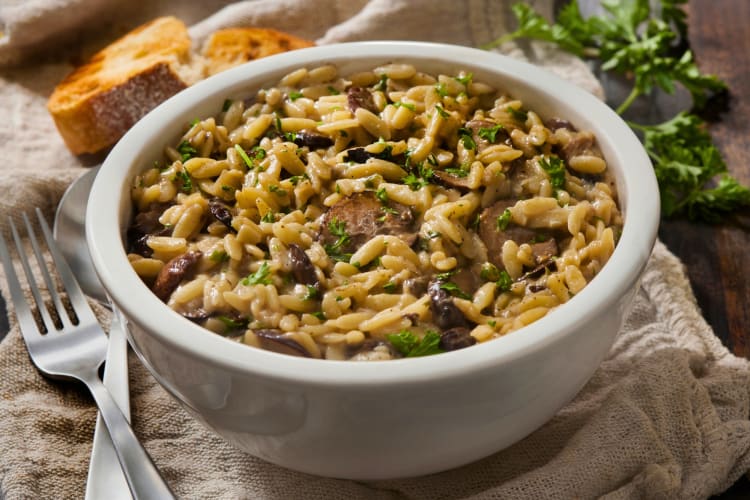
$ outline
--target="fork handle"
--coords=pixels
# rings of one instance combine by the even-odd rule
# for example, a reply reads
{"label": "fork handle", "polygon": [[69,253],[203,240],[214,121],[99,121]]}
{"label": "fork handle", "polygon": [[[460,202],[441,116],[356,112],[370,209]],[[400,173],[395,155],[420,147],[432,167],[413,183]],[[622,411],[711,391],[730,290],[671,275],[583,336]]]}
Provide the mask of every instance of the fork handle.
{"label": "fork handle", "polygon": [[175,499],[174,495],[156,467],[148,453],[139,442],[130,425],[107,389],[98,377],[94,376],[83,381],[88,387],[92,394],[109,433],[132,495],[136,499]]}

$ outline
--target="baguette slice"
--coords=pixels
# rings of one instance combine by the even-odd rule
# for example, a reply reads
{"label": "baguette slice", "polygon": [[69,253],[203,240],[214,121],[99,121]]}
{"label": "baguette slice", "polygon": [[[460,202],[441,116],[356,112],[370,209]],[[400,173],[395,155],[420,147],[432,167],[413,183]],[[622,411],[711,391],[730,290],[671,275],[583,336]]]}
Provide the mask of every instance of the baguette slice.
{"label": "baguette slice", "polygon": [[73,154],[96,153],[114,144],[126,131],[155,106],[202,77],[202,72],[191,67],[191,42],[185,24],[175,17],[160,17],[135,29],[97,53],[86,63],[76,69],[57,86],[48,101],[47,106],[61,135]]}
{"label": "baguette slice", "polygon": [[209,37],[203,47],[202,54],[205,60],[207,76],[213,75],[232,67],[252,60],[292,50],[313,46],[313,42],[286,33],[271,29],[250,27],[246,28],[230,28],[218,30]]}

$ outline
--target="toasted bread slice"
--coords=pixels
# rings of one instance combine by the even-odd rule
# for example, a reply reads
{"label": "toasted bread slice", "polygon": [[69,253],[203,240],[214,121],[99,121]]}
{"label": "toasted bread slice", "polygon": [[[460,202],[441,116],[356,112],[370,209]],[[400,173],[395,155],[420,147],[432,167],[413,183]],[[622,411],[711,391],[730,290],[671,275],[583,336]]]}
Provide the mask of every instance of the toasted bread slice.
{"label": "toasted bread slice", "polygon": [[312,42],[275,30],[259,28],[235,28],[219,30],[212,35],[203,47],[203,56],[192,46],[185,23],[174,17],[161,17],[135,29],[97,53],[86,63],[76,69],[57,86],[48,100],[47,107],[68,148],[75,154],[98,153],[116,143],[128,129],[160,103],[179,91],[201,79],[250,60],[298,48],[312,46]]}
{"label": "toasted bread slice", "polygon": [[217,31],[210,36],[203,47],[202,54],[206,61],[206,70],[208,75],[213,75],[234,66],[259,58],[296,49],[314,46],[313,42],[277,30],[262,28],[228,28]]}
{"label": "toasted bread slice", "polygon": [[175,17],[161,17],[135,29],[97,53],[85,64],[79,67],[64,79],[54,90],[47,105],[58,129],[69,149],[75,154],[94,153],[112,145],[135,123],[158,104],[203,76],[199,71],[197,75],[189,64],[191,43],[185,24]]}

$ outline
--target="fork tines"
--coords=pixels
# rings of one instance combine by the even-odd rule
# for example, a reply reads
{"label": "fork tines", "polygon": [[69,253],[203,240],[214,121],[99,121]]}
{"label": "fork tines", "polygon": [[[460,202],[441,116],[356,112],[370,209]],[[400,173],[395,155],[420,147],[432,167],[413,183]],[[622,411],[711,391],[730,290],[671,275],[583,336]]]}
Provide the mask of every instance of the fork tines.
{"label": "fork tines", "polygon": [[[37,207],[36,214],[43,234],[47,249],[52,258],[52,269],[56,269],[67,296],[61,294],[45,259],[42,247],[27,214],[22,214],[24,224],[44,287],[40,288],[42,284],[35,275],[20,233],[12,219],[8,219],[11,235],[33,299],[32,305],[27,299],[15,268],[5,238],[0,233],[0,258],[5,269],[10,293],[19,322],[25,331],[33,324],[39,333],[44,333],[63,330],[79,323],[75,310],[80,314],[89,307],[67,263],[55,243],[50,229],[41,211]],[[51,307],[46,306],[45,295],[52,301]]]}

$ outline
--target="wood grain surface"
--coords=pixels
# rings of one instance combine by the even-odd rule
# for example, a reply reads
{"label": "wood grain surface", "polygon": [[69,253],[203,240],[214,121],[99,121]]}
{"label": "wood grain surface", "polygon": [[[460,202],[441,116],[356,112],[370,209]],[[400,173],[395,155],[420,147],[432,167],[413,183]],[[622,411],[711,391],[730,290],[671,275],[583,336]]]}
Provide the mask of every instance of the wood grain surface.
{"label": "wood grain surface", "polygon": [[[719,225],[700,224],[681,219],[663,219],[660,225],[659,237],[684,264],[700,309],[717,336],[734,354],[750,359],[750,248],[750,209],[729,217]],[[703,72],[716,74],[728,84],[730,91],[728,102],[715,106],[710,116],[710,133],[723,155],[731,174],[746,185],[750,185],[750,0],[689,0],[687,7],[690,43],[699,67]],[[679,93],[674,96],[659,94],[649,99],[643,99],[630,109],[625,118],[644,123],[654,123],[670,118],[678,111],[690,106],[689,95]],[[728,490],[715,498],[723,500],[750,499],[750,481],[745,475]],[[619,105],[628,90],[620,87],[617,81],[602,77],[609,101]],[[583,12],[595,12],[599,7],[600,0],[578,0]]]}

